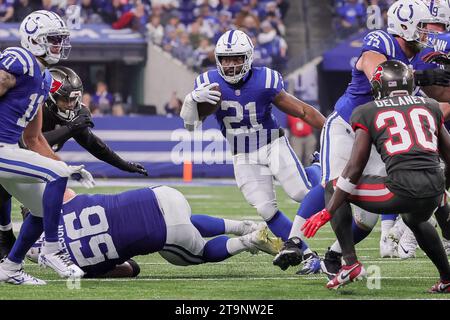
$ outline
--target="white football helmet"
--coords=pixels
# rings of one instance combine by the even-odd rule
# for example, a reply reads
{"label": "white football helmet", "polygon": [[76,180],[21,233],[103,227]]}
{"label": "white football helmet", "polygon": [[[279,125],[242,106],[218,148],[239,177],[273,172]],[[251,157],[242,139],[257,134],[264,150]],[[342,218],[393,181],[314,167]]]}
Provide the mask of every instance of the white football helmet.
{"label": "white football helmet", "polygon": [[23,20],[20,26],[21,46],[31,52],[34,56],[41,57],[49,64],[54,64],[58,63],[60,59],[67,59],[71,49],[70,40],[70,32],[65,23],[56,13],[44,10],[40,10],[31,13]]}
{"label": "white football helmet", "polygon": [[[254,46],[251,40],[247,34],[239,30],[231,30],[224,33],[219,39],[215,48],[215,57],[218,71],[222,78],[227,82],[233,84],[238,82],[250,71],[253,60]],[[244,63],[239,65],[234,65],[234,75],[226,75],[220,59],[225,56],[244,56]]]}
{"label": "white football helmet", "polygon": [[420,0],[399,0],[391,5],[387,13],[388,19],[388,26],[387,31],[391,34],[399,36],[407,41],[418,41],[423,47],[428,46],[432,46],[428,40],[421,40],[423,34],[430,35],[430,31],[426,30],[422,25],[425,23],[433,22],[433,18],[426,4]]}
{"label": "white football helmet", "polygon": [[433,18],[430,22],[435,23],[439,23],[445,25],[447,30],[450,30],[450,0],[423,0],[423,1],[427,6]]}

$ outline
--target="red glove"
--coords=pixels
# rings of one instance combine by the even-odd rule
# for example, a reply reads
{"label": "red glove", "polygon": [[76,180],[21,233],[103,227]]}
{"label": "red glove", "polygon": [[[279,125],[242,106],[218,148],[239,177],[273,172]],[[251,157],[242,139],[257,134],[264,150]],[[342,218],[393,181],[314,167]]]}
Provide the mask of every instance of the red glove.
{"label": "red glove", "polygon": [[330,220],[331,220],[332,216],[330,214],[327,209],[323,209],[323,210],[315,214],[308,219],[306,221],[304,224],[301,229],[306,237],[309,238],[313,237],[316,233],[319,228],[320,228]]}

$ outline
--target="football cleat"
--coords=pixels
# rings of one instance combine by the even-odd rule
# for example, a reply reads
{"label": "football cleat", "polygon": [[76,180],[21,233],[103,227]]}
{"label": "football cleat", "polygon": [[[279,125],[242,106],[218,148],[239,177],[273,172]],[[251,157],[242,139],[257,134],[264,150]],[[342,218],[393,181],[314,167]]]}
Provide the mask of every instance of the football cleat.
{"label": "football cleat", "polygon": [[317,151],[315,151],[311,156],[311,165],[316,164],[316,165],[320,165],[320,153]]}
{"label": "football cleat", "polygon": [[253,221],[249,220],[244,220],[239,224],[238,229],[234,234],[240,236],[248,234],[260,229],[267,225],[265,224],[267,223],[263,222],[257,223]]}
{"label": "football cleat", "polygon": [[439,282],[434,285],[430,288],[429,293],[450,293],[450,281],[446,281],[440,280]]}
{"label": "football cleat", "polygon": [[296,274],[300,275],[315,274],[320,273],[321,269],[321,261],[316,251],[311,253],[307,254],[304,257],[303,268],[299,270]]}
{"label": "football cleat", "polygon": [[61,250],[55,253],[43,254],[42,252],[39,254],[38,261],[39,266],[44,267],[49,267],[56,271],[62,278],[80,278],[84,276],[84,272],[76,265],[72,261],[67,253]]}
{"label": "football cleat", "polygon": [[6,257],[9,253],[13,246],[16,240],[16,238],[14,234],[12,228],[11,230],[5,231],[0,231],[0,259],[2,259]]}
{"label": "football cleat", "polygon": [[327,283],[326,287],[329,289],[337,289],[350,283],[356,281],[362,280],[366,276],[366,272],[363,266],[359,261],[351,265],[344,265],[334,278]]}
{"label": "football cleat", "polygon": [[448,240],[444,238],[443,237],[442,242],[446,255],[449,256],[450,256],[450,240]]}
{"label": "football cleat", "polygon": [[389,236],[382,236],[380,240],[380,254],[381,258],[391,258],[398,257],[398,253],[397,248],[398,246],[396,242],[388,235]]}
{"label": "football cleat", "polygon": [[327,252],[325,254],[324,258],[321,262],[321,271],[326,274],[329,280],[333,279],[342,267],[342,254],[337,252],[333,251],[329,248]]}
{"label": "football cleat", "polygon": [[240,237],[241,242],[247,247],[249,252],[253,254],[257,253],[258,251],[262,251],[272,255],[276,255],[280,251],[282,246],[282,242],[281,238],[274,237],[270,237],[268,228],[266,226],[249,234]]}
{"label": "football cleat", "polygon": [[0,282],[4,282],[9,284],[20,285],[45,285],[46,283],[45,281],[41,280],[30,275],[23,270],[23,264],[13,264],[18,266],[14,268],[7,267],[3,259],[0,265]]}
{"label": "football cleat", "polygon": [[45,239],[42,235],[32,246],[28,251],[26,254],[26,258],[31,261],[35,263],[38,263],[38,258],[41,252],[42,247],[45,240]]}
{"label": "football cleat", "polygon": [[418,246],[417,240],[416,239],[412,231],[408,228],[407,228],[400,239],[398,246],[398,256],[402,259],[416,258],[416,250]]}
{"label": "football cleat", "polygon": [[295,266],[301,263],[303,257],[302,244],[302,240],[297,237],[293,237],[284,242],[282,247],[280,251],[273,260],[273,264],[279,267],[284,271],[290,266]]}

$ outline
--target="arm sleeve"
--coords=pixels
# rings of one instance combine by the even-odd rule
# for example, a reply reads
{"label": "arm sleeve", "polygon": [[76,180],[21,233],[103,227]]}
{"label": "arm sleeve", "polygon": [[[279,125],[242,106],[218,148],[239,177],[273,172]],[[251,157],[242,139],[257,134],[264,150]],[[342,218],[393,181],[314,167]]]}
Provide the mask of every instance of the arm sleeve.
{"label": "arm sleeve", "polygon": [[62,144],[72,137],[71,130],[66,126],[62,126],[53,130],[45,132],[42,133],[50,146],[53,146],[57,144]]}
{"label": "arm sleeve", "polygon": [[89,127],[84,130],[75,136],[74,135],[74,139],[84,148],[90,153],[98,159],[118,168],[118,169],[126,171],[128,168],[128,163],[120,157],[101,140],[100,138],[93,134]]}

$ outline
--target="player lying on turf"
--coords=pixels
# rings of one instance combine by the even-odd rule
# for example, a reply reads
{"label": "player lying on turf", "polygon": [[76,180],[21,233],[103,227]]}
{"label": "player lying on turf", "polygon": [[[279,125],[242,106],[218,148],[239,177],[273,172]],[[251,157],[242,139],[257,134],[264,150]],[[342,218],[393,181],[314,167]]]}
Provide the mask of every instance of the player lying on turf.
{"label": "player lying on turf", "polygon": [[[336,289],[353,281],[361,279],[365,276],[365,269],[357,259],[351,227],[352,219],[350,202],[364,209],[379,214],[387,212],[400,213],[404,221],[413,232],[419,244],[439,271],[440,280],[429,292],[450,293],[450,266],[443,247],[436,230],[428,221],[442,201],[446,183],[450,178],[449,171],[444,172],[440,165],[440,155],[448,168],[450,164],[450,136],[443,124],[443,115],[437,102],[432,99],[412,96],[414,85],[413,71],[403,62],[390,60],[380,64],[372,79],[371,83],[376,100],[356,108],[351,117],[351,123],[355,133],[355,140],[350,159],[340,176],[326,184],[326,208],[314,215],[306,221],[302,229],[306,237],[312,237],[322,225],[330,221],[342,249],[342,253],[345,264],[334,278],[327,283],[327,288]],[[372,144],[376,147],[386,165],[387,177],[362,174],[368,161]]]}
{"label": "player lying on turf", "polygon": [[[282,240],[268,236],[267,226],[249,221],[240,221],[224,219],[201,215],[191,215],[191,209],[185,197],[178,191],[166,186],[159,186],[128,191],[112,195],[90,195],[84,194],[76,195],[70,188],[66,191],[59,231],[60,241],[68,257],[85,272],[87,277],[135,277],[139,271],[138,265],[130,259],[137,255],[144,255],[157,252],[171,264],[183,266],[222,261],[243,251],[256,253],[260,250],[275,255],[281,247]],[[29,258],[35,259],[39,253],[40,242],[28,254]],[[225,233],[240,235],[240,237],[230,238]],[[202,237],[216,237],[208,241]]]}

